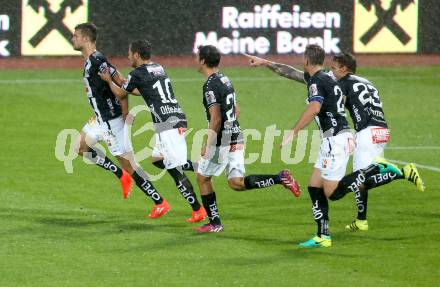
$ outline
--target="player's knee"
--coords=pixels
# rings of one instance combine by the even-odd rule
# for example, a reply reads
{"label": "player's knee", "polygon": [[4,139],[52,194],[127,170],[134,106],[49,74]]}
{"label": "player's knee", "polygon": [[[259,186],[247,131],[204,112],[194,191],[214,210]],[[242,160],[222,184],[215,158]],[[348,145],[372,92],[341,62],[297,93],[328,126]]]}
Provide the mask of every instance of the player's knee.
{"label": "player's knee", "polygon": [[133,174],[134,170],[134,168],[131,163],[130,160],[127,159],[122,156],[117,156],[118,161],[120,164],[121,168],[128,172],[129,174]]}
{"label": "player's knee", "polygon": [[76,141],[74,145],[74,152],[81,156],[85,153],[89,151],[90,147],[87,145],[85,136],[86,135],[82,134],[81,135]]}
{"label": "player's knee", "polygon": [[82,156],[85,153],[89,151],[90,147],[84,144],[82,144],[81,142],[79,143],[74,146],[74,150],[77,154]]}
{"label": "player's knee", "polygon": [[332,202],[333,201],[339,200],[344,197],[347,192],[338,186],[333,192],[332,194],[328,196],[328,200],[329,198]]}
{"label": "player's knee", "polygon": [[197,174],[197,181],[199,184],[200,185],[204,185],[211,182],[211,177],[206,177],[198,173]]}
{"label": "player's knee", "polygon": [[243,179],[233,178],[228,180],[228,184],[230,188],[236,191],[242,191],[246,189]]}

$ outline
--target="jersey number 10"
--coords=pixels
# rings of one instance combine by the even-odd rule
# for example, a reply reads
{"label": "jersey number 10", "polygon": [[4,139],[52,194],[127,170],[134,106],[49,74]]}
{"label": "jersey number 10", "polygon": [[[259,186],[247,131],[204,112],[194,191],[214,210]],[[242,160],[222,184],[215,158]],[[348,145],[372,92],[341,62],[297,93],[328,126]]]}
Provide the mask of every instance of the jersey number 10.
{"label": "jersey number 10", "polygon": [[153,88],[158,90],[159,95],[161,96],[162,102],[162,103],[166,104],[167,103],[172,103],[174,104],[178,102],[170,92],[170,84],[171,86],[170,79],[168,78],[166,78],[163,83],[165,87],[166,93],[165,95],[164,90],[162,87],[162,85],[161,80],[158,80],[153,86]]}

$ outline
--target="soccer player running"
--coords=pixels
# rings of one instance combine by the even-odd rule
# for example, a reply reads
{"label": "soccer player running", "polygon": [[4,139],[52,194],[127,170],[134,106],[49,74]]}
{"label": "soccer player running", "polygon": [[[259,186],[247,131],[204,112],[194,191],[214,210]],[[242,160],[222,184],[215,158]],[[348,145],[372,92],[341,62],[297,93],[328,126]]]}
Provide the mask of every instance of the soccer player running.
{"label": "soccer player running", "polygon": [[[150,109],[156,133],[155,135],[156,143],[152,153],[154,165],[160,168],[166,168],[169,174],[172,176],[179,191],[186,200],[192,206],[192,216],[186,220],[189,222],[199,222],[207,216],[205,209],[200,204],[195,194],[191,183],[184,172],[184,168],[188,170],[193,170],[193,166],[191,161],[187,160],[187,147],[184,134],[187,127],[187,121],[185,115],[177,101],[174,94],[170,79],[161,65],[154,63],[151,59],[152,46],[150,42],[146,40],[138,40],[133,42],[129,45],[128,56],[134,70],[130,72],[124,84],[120,87],[112,81],[110,70],[101,71],[100,75],[110,86],[111,90],[120,100],[126,100],[128,93],[142,96],[146,104]],[[166,211],[170,209],[169,204],[164,200],[163,207]]]}
{"label": "soccer player running", "polygon": [[[128,197],[131,191],[133,178],[136,184],[146,195],[154,201],[155,205],[149,214],[149,218],[156,218],[165,214],[164,207],[166,200],[162,198],[148,178],[147,174],[135,163],[130,140],[124,132],[125,117],[128,112],[128,103],[126,99],[119,102],[112,92],[107,82],[103,81],[98,74],[101,70],[110,70],[111,80],[119,84],[123,84],[123,78],[119,73],[107,60],[103,54],[96,50],[96,42],[98,35],[97,27],[92,23],[83,23],[76,26],[72,37],[72,41],[74,49],[82,52],[85,61],[84,66],[83,77],[89,102],[95,114],[83,128],[76,148],[79,155],[85,157],[97,165],[115,174],[120,180],[122,185],[124,198]],[[98,149],[93,147],[99,141],[104,141],[112,154],[118,159],[122,169],[115,164]]]}
{"label": "soccer player running", "polygon": [[251,175],[245,176],[243,136],[236,116],[237,108],[234,88],[229,78],[219,71],[220,53],[216,47],[209,45],[198,47],[198,62],[199,70],[207,79],[203,87],[203,104],[205,108],[208,124],[208,133],[203,145],[197,173],[197,179],[201,194],[203,204],[208,214],[209,222],[195,230],[201,233],[210,232],[220,232],[224,230],[219,213],[212,181],[212,176],[218,176],[226,169],[229,186],[236,191],[241,191],[268,187],[277,184],[281,184],[296,196],[300,195],[299,186],[287,169],[273,175]]}
{"label": "soccer player running", "polygon": [[312,213],[317,224],[317,234],[310,239],[299,244],[300,247],[328,247],[332,245],[329,229],[329,209],[328,200],[339,200],[349,192],[353,192],[361,188],[367,179],[379,173],[384,174],[390,172],[401,174],[400,170],[392,164],[385,161],[373,164],[365,168],[344,176],[349,157],[354,147],[354,141],[346,119],[343,100],[344,96],[341,89],[335,80],[322,70],[325,56],[324,50],[319,45],[307,45],[303,58],[304,70],[304,78],[308,87],[307,107],[294,126],[291,132],[285,136],[281,145],[285,145],[298,135],[299,131],[306,127],[315,119],[320,130],[322,139],[319,154],[309,181],[308,189],[312,204]]}
{"label": "soccer player running", "polygon": [[[370,82],[366,79],[356,75],[357,62],[354,56],[348,53],[343,53],[333,56],[331,65],[332,75],[336,78],[341,89],[345,97],[345,107],[349,112],[353,122],[356,133],[356,145],[353,156],[353,172],[367,167],[372,163],[374,158],[383,156],[385,146],[390,138],[390,132],[382,109],[382,105],[377,88]],[[364,231],[368,230],[367,214],[368,190],[383,185],[387,184],[396,179],[406,179],[415,184],[420,191],[424,191],[425,187],[416,167],[412,162],[404,166],[401,170],[403,175],[398,175],[394,173],[385,174],[385,175],[378,174],[367,179],[363,187],[355,192],[355,198],[358,211],[357,218],[350,224],[345,227],[348,229],[354,231],[360,230]],[[273,62],[253,56],[247,55],[251,62],[251,66],[266,66],[276,73],[287,78],[292,79],[301,83],[306,83],[304,76],[304,72],[287,65]]]}

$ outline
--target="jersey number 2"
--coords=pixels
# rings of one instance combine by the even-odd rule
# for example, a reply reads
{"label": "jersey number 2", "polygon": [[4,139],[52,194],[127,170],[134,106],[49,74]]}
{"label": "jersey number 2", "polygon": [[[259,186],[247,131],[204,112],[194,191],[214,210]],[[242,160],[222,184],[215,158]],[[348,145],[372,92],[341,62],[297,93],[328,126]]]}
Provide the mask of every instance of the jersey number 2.
{"label": "jersey number 2", "polygon": [[230,109],[226,111],[226,114],[228,122],[231,122],[236,120],[236,116],[234,106],[235,108],[235,93],[230,93],[232,94],[228,94],[226,98],[226,103],[228,106],[231,105],[231,107]]}

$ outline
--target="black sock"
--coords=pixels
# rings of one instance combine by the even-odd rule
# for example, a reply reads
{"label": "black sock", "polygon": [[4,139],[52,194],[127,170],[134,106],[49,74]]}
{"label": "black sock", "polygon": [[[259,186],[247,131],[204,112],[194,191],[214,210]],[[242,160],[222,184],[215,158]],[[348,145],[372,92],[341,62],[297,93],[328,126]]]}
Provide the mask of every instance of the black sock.
{"label": "black sock", "polygon": [[326,235],[330,235],[329,230],[329,215],[328,217],[329,210],[328,201],[326,197],[322,188],[313,187],[309,186],[308,189],[309,193],[312,203],[312,210],[313,216],[317,225],[317,236]]}
{"label": "black sock", "polygon": [[201,196],[202,198],[203,205],[208,214],[209,222],[214,225],[221,225],[220,214],[219,216],[218,208],[216,202],[216,197],[215,192],[210,193],[210,194]]}
{"label": "black sock", "polygon": [[357,192],[355,192],[355,198],[356,204],[358,211],[357,219],[362,220],[366,220],[367,218],[367,214],[368,194],[368,189],[361,189]]}
{"label": "black sock", "polygon": [[361,169],[345,176],[340,180],[336,189],[329,198],[331,200],[338,200],[344,197],[349,191],[354,193],[358,192],[361,188],[361,186],[365,183],[366,179],[378,173],[379,173],[379,167],[373,164],[364,169]]}
{"label": "black sock", "polygon": [[244,180],[245,185],[246,189],[248,189],[265,188],[276,184],[280,184],[281,183],[281,179],[279,175],[278,174],[276,175],[250,175],[245,177]]}
{"label": "black sock", "polygon": [[165,166],[163,160],[158,160],[160,161],[155,161],[154,160],[153,165],[160,169],[165,169]]}
{"label": "black sock", "polygon": [[201,206],[194,191],[192,184],[184,173],[179,171],[177,168],[172,168],[174,169],[169,169],[168,172],[173,178],[179,191],[185,199],[191,206],[194,211],[199,210]]}
{"label": "black sock", "polygon": [[[187,171],[194,171],[196,168],[196,163],[194,163],[190,160],[188,159],[186,163],[183,165],[182,166],[182,170]],[[152,164],[161,169],[165,169],[165,166],[163,160],[161,160],[153,162],[154,163]]]}
{"label": "black sock", "polygon": [[84,156],[98,166],[113,173],[119,178],[122,176],[122,169],[120,168],[115,164],[99,150],[97,151],[90,147],[88,153],[84,153]]}
{"label": "black sock", "polygon": [[394,173],[390,173],[384,174],[377,173],[366,179],[365,184],[366,188],[370,189],[387,184],[397,179],[401,179],[405,178],[403,176],[399,176]]}
{"label": "black sock", "polygon": [[197,171],[197,163],[193,163],[192,161],[188,159],[186,163],[183,166],[182,164],[182,169],[185,171]]}
{"label": "black sock", "polygon": [[153,185],[148,179],[147,175],[143,172],[138,170],[133,172],[132,177],[138,187],[149,197],[156,203],[154,204],[160,204],[163,202],[163,198],[161,196],[157,191]]}

